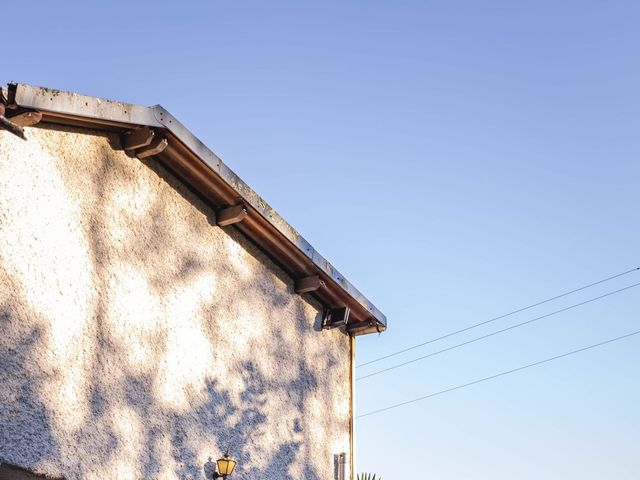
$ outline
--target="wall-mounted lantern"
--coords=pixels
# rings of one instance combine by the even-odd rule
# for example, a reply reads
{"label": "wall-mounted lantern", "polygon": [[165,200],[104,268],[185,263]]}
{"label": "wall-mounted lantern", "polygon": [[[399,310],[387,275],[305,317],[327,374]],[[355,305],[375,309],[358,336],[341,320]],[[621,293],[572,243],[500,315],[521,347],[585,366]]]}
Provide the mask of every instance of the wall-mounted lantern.
{"label": "wall-mounted lantern", "polygon": [[215,470],[212,475],[212,479],[222,478],[224,479],[232,474],[237,463],[230,455],[228,451],[221,458],[216,461],[217,467],[217,473]]}

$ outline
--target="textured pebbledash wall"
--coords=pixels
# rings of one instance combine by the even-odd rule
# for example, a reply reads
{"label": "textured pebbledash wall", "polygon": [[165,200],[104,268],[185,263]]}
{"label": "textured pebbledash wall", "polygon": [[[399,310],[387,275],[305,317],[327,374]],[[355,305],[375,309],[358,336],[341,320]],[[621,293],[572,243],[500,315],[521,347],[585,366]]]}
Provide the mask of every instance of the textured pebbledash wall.
{"label": "textured pebbledash wall", "polygon": [[72,479],[203,479],[209,455],[215,460],[228,445],[239,461],[236,479],[334,479],[334,454],[349,451],[349,338],[338,331],[319,331],[320,307],[308,298],[294,294],[291,280],[233,228],[224,230],[211,224],[212,211],[154,160],[139,161],[111,148],[108,136],[87,130],[30,128],[26,142],[0,130],[0,461],[15,464],[47,475]]}

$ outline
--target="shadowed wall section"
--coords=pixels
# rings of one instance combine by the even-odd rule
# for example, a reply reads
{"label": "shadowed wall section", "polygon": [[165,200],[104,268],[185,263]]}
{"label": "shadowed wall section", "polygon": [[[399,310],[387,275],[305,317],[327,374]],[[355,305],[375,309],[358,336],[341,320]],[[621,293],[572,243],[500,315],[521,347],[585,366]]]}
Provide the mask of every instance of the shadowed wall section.
{"label": "shadowed wall section", "polygon": [[228,445],[239,461],[237,479],[330,479],[334,477],[333,454],[349,450],[349,338],[338,331],[319,331],[320,306],[311,299],[294,294],[292,280],[232,228],[224,230],[212,225],[213,212],[154,160],[143,162],[112,149],[107,136],[87,130],[31,128],[26,143],[0,130],[0,397],[0,460],[56,477],[71,479],[202,479],[209,455],[216,459]]}

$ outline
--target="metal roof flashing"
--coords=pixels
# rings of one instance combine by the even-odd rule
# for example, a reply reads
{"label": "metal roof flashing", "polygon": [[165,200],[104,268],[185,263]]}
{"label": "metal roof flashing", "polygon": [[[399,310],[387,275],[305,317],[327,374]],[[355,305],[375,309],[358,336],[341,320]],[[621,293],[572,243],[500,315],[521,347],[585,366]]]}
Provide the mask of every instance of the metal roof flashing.
{"label": "metal roof flashing", "polygon": [[358,335],[385,331],[387,326],[386,317],[307,241],[224,163],[221,159],[170,113],[160,105],[147,107],[23,84],[10,84],[3,91],[7,102],[7,121],[35,110],[44,123],[70,124],[115,130],[122,135],[124,150],[130,149],[138,158],[153,157],[165,164],[186,183],[196,190],[217,212],[219,225],[224,226],[232,224],[246,235],[292,276],[296,284],[296,292],[313,294],[323,304],[327,312],[346,307],[347,314],[341,327],[350,334]]}

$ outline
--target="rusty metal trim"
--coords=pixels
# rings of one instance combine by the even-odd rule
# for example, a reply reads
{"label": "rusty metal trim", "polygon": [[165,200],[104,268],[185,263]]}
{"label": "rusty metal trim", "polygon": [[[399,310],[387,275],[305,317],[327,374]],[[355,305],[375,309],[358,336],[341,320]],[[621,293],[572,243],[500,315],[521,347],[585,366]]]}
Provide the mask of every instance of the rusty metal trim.
{"label": "rusty metal trim", "polygon": [[15,104],[21,107],[46,112],[51,112],[78,117],[84,117],[127,125],[135,125],[155,127],[163,127],[156,120],[151,108],[68,92],[23,84],[11,84],[7,87],[12,94]]}

